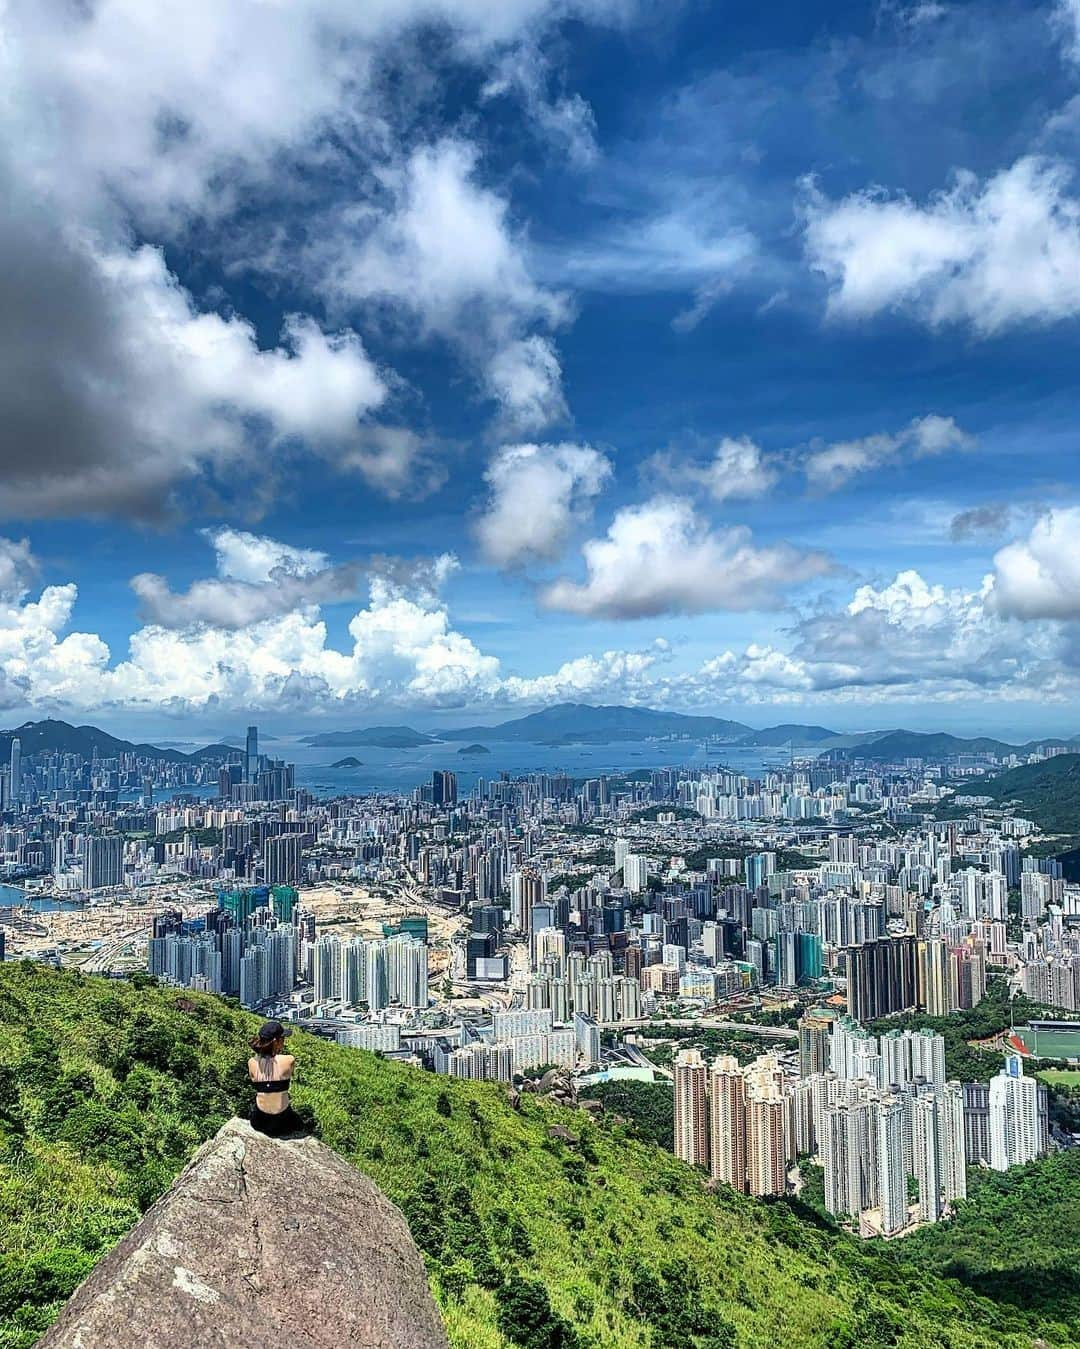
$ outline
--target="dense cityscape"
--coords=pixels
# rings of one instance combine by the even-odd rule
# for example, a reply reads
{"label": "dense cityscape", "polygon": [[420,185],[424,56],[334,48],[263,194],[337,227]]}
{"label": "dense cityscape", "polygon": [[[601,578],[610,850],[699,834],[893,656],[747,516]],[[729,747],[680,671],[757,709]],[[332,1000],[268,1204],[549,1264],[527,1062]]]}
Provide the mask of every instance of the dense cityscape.
{"label": "dense cityscape", "polygon": [[[215,994],[320,1035],[437,1074],[558,1090],[584,1102],[606,1082],[669,1083],[675,1155],[732,1188],[761,1198],[802,1191],[806,1163],[823,1169],[824,1209],[862,1235],[892,1237],[948,1217],[966,1193],[969,1167],[1008,1171],[1079,1140],[1052,1120],[1040,1064],[1080,1058],[1080,889],[1042,847],[1037,823],[979,789],[1005,767],[990,756],[896,762],[790,754],[756,778],[716,764],[577,779],[559,773],[482,777],[463,795],[454,772],[440,769],[411,793],[321,797],[296,785],[293,765],[260,752],[258,727],[249,727],[242,745],[182,765],[128,751],[116,757],[24,750],[14,734],[0,781],[4,872],[25,888],[9,891],[0,934],[7,957],[41,961]],[[919,1013],[936,1021],[979,1008],[993,979],[1047,1012],[994,1038],[1001,1068],[982,1082],[950,1078],[942,1032],[889,1026],[888,1018]],[[739,1034],[723,1053],[703,1053],[708,1035]],[[1047,744],[1026,757],[1050,763],[1059,748]]]}

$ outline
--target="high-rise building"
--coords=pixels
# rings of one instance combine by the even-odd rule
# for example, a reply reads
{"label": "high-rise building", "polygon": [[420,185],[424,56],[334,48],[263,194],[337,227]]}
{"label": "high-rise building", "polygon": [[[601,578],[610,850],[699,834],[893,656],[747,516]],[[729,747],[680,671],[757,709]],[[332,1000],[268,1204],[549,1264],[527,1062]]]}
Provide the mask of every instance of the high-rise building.
{"label": "high-rise building", "polygon": [[856,1215],[874,1205],[877,1196],[878,1168],[877,1148],[879,1133],[877,1118],[878,1105],[876,1099],[864,1096],[837,1100],[825,1108],[823,1114],[823,1159],[827,1210],[834,1215]]}
{"label": "high-rise building", "polygon": [[312,971],[313,975],[314,995],[316,1003],[341,1001],[343,994],[343,953],[342,944],[338,936],[332,933],[325,933],[318,937],[314,945]]}
{"label": "high-rise building", "polygon": [[10,772],[9,797],[12,804],[17,805],[21,799],[21,742],[18,736],[12,738],[10,750]]}
{"label": "high-rise building", "polygon": [[940,1167],[943,1198],[949,1206],[956,1200],[967,1196],[966,1180],[967,1156],[965,1133],[964,1093],[962,1084],[957,1081],[949,1081],[939,1095],[939,1127]]}
{"label": "high-rise building", "polygon": [[877,1190],[882,1232],[889,1236],[907,1225],[907,1173],[904,1144],[905,1120],[904,1103],[900,1097],[891,1094],[884,1097],[878,1105],[877,1124]]}
{"label": "high-rise building", "polygon": [[88,890],[117,887],[123,883],[123,861],[124,839],[121,834],[92,836],[86,837],[83,858],[83,886]]}
{"label": "high-rise building", "polygon": [[942,938],[919,940],[917,947],[918,1000],[930,1016],[945,1016],[957,1009],[953,995],[953,982],[950,976],[948,946]]}
{"label": "high-rise building", "polygon": [[679,1052],[674,1064],[674,1139],[676,1156],[693,1165],[707,1167],[709,1162],[707,1118],[707,1069],[700,1052],[695,1049],[687,1049]]}
{"label": "high-rise building", "polygon": [[264,844],[263,860],[264,866],[264,883],[269,886],[296,886],[301,878],[301,867],[304,835],[300,833],[287,833],[267,838]]}
{"label": "high-rise building", "polygon": [[715,1059],[710,1076],[710,1169],[712,1177],[744,1193],[747,1187],[746,1130],[746,1098],[744,1073],[734,1056],[723,1055]]}
{"label": "high-rise building", "polygon": [[432,803],[437,806],[452,806],[456,804],[457,798],[457,792],[456,775],[452,772],[441,770],[434,770],[432,777]]}
{"label": "high-rise building", "polygon": [[750,1194],[757,1196],[781,1195],[785,1192],[789,1148],[787,1134],[788,1108],[785,1096],[773,1075],[767,1070],[756,1071],[752,1066],[746,1074],[746,1145],[747,1187]]}
{"label": "high-rise building", "polygon": [[829,1066],[829,1039],[833,1021],[831,1016],[809,1012],[798,1022],[799,1073],[801,1078],[808,1077],[814,1073],[824,1072]]}
{"label": "high-rise building", "polygon": [[248,726],[246,736],[245,765],[245,781],[249,784],[253,784],[257,781],[258,769],[258,731],[256,726]]}
{"label": "high-rise building", "polygon": [[1008,1055],[1003,1069],[989,1082],[989,1100],[990,1167],[1000,1171],[1034,1160],[1040,1153],[1037,1082],[1024,1076],[1022,1060],[1018,1055]]}
{"label": "high-rise building", "polygon": [[912,1098],[912,1172],[918,1185],[918,1208],[920,1220],[935,1223],[941,1216],[941,1181],[938,1097],[931,1091],[922,1091]]}
{"label": "high-rise building", "polygon": [[881,938],[846,948],[848,997],[849,1013],[857,1021],[867,1021],[916,1007],[916,983],[915,938],[910,936]]}

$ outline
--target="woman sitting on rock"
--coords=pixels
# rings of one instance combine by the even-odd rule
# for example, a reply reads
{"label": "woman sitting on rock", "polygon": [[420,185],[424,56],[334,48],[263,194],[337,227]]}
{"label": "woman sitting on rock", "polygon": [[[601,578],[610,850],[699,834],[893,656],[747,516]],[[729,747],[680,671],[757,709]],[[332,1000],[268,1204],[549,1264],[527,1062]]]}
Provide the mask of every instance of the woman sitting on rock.
{"label": "woman sitting on rock", "polygon": [[269,1020],[262,1025],[256,1038],[251,1041],[253,1055],[248,1061],[249,1076],[256,1088],[256,1098],[249,1117],[252,1127],[268,1136],[275,1137],[306,1131],[303,1122],[292,1108],[289,1092],[294,1072],[295,1061],[293,1056],[283,1052],[285,1039],[293,1033],[291,1027],[285,1027],[279,1020]]}

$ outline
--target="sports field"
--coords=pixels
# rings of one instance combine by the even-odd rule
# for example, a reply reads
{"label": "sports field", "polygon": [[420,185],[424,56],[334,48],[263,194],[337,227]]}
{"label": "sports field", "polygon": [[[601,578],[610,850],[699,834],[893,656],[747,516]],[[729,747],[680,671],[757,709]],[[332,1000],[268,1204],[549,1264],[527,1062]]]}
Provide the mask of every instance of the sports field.
{"label": "sports field", "polygon": [[1063,1088],[1080,1088],[1080,1070],[1067,1070],[1046,1069],[1037,1071],[1036,1076],[1049,1086],[1055,1086]]}
{"label": "sports field", "polygon": [[1033,1026],[1017,1027],[1015,1033],[1033,1057],[1044,1058],[1074,1060],[1080,1061],[1080,1028],[1060,1029],[1037,1029]]}

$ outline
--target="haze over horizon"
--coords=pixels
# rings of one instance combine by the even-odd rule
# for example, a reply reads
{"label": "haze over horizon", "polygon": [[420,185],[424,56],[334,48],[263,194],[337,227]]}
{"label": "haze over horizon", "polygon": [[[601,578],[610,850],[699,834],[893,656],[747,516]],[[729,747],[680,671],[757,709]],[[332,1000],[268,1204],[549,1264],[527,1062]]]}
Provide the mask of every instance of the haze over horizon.
{"label": "haze over horizon", "polygon": [[1021,740],[1080,732],[1080,475],[1073,401],[1080,318],[1080,3],[948,3],[662,5],[652,0],[402,0],[361,6],[190,3],[176,24],[163,4],[107,0],[79,10],[52,0],[7,8],[0,23],[0,181],[8,207],[0,225],[0,726],[53,716],[135,739],[235,736],[251,719],[277,734],[405,722],[420,729],[497,722],[563,701],[637,705],[769,725],[814,721],[843,732],[900,727]]}

